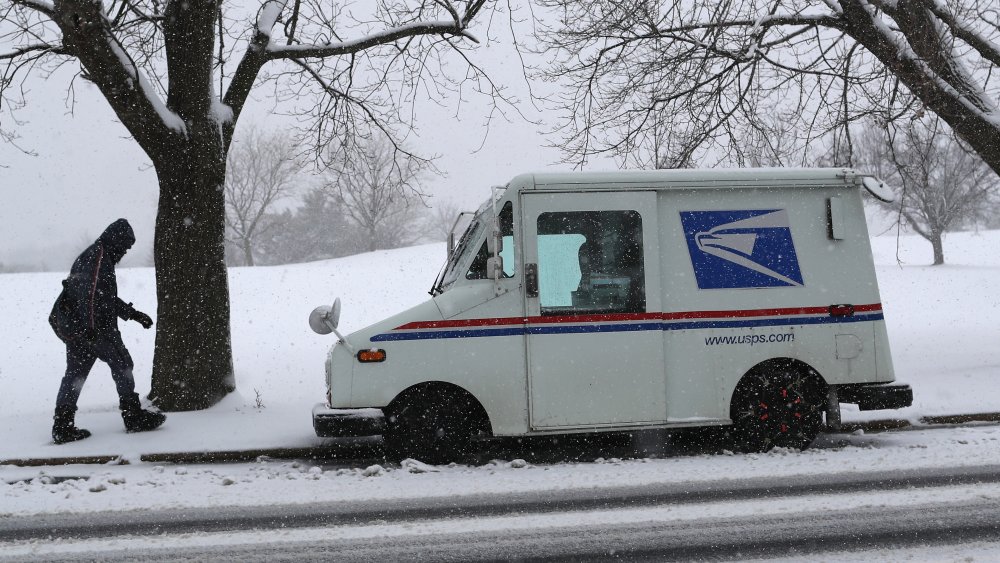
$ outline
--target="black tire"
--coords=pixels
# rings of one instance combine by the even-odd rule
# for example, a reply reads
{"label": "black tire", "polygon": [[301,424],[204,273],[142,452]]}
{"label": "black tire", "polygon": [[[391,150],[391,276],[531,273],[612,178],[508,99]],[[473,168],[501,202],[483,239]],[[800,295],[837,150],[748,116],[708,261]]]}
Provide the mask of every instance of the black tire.
{"label": "black tire", "polygon": [[411,458],[433,464],[465,461],[473,452],[473,438],[480,431],[468,415],[470,401],[457,398],[443,399],[420,395],[406,400],[390,409],[384,436],[387,457],[396,461]]}
{"label": "black tire", "polygon": [[731,407],[732,430],[735,450],[746,452],[765,452],[775,447],[806,449],[817,436],[822,423],[823,402],[822,383],[816,373],[791,365],[780,365],[756,370],[745,376],[735,390]]}

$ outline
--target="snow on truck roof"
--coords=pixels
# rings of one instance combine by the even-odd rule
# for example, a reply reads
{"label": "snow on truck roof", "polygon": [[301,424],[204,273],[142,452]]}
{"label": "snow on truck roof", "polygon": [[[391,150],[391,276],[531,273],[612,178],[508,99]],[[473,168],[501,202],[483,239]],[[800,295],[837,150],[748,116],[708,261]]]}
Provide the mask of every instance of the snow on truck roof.
{"label": "snow on truck roof", "polygon": [[850,168],[713,168],[703,169],[640,170],[593,172],[546,172],[522,174],[511,180],[509,186],[523,186],[527,189],[548,188],[566,188],[579,189],[589,185],[597,189],[611,185],[625,187],[636,183],[651,187],[674,188],[710,187],[717,184],[759,186],[764,183],[776,187],[793,184],[798,187],[805,185],[825,185],[851,183],[865,176]]}

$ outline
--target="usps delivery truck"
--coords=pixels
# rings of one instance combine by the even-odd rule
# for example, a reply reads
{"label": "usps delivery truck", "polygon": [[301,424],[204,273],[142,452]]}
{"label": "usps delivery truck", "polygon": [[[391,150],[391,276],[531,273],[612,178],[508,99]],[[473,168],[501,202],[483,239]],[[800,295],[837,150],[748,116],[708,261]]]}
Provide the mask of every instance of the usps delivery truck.
{"label": "usps delivery truck", "polygon": [[487,438],[718,426],[739,451],[808,447],[824,424],[838,425],[841,403],[854,403],[862,410],[903,408],[913,402],[910,386],[896,384],[860,191],[888,201],[892,195],[880,181],[848,169],[715,169],[619,172],[526,174],[516,177],[481,206],[457,241],[449,241],[447,261],[424,303],[347,336],[336,331],[341,303],[318,307],[309,318],[314,331],[338,336],[326,360],[327,401],[313,408],[314,431],[321,437],[382,436],[391,455],[442,462],[465,454],[479,441]]}

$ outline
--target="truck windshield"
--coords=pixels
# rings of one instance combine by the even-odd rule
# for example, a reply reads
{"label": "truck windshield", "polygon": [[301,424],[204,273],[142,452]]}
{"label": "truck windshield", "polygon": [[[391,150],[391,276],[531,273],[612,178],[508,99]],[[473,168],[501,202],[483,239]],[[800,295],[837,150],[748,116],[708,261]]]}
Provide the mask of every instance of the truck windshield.
{"label": "truck windshield", "polygon": [[478,240],[480,234],[489,220],[491,200],[487,199],[480,207],[459,240],[454,251],[435,284],[430,291],[431,295],[436,295],[441,293],[459,277],[458,264],[462,262],[464,257],[474,250],[473,241]]}

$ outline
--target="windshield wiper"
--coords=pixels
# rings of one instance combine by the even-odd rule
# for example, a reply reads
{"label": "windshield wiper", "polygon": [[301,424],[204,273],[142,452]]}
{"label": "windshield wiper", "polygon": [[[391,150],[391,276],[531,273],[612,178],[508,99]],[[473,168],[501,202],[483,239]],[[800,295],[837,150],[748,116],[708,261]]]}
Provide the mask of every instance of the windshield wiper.
{"label": "windshield wiper", "polygon": [[446,263],[441,269],[436,277],[431,289],[428,293],[433,297],[434,297],[442,293],[442,289],[441,285],[443,284],[445,272],[449,264]]}

